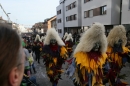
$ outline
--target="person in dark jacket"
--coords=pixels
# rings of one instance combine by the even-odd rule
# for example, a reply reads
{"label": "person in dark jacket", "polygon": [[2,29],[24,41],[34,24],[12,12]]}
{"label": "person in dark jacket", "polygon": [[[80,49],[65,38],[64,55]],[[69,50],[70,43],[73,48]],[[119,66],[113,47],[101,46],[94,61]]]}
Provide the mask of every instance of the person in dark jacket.
{"label": "person in dark jacket", "polygon": [[40,63],[40,44],[38,42],[37,45],[36,44],[35,49],[36,61],[38,61],[39,65]]}

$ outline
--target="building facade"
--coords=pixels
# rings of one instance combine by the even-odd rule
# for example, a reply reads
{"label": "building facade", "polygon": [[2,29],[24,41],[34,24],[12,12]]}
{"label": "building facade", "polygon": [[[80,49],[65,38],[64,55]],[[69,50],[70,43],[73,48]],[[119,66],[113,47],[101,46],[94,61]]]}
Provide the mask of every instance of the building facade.
{"label": "building facade", "polygon": [[130,24],[130,16],[129,18],[130,14],[130,0],[122,0],[122,17],[121,21],[122,19],[122,24]]}
{"label": "building facade", "polygon": [[83,0],[66,0],[65,3],[64,7],[65,13],[65,17],[64,15],[65,19],[65,31],[70,32],[73,34],[74,33],[78,31],[78,29],[81,29],[81,1]]}
{"label": "building facade", "polygon": [[81,18],[81,0],[60,0],[59,3],[60,3],[58,7],[57,5],[56,11],[57,9],[57,28],[59,33],[62,38],[64,34],[66,32],[72,33],[73,35],[73,33],[78,31],[78,29],[81,29],[81,21],[82,23]]}
{"label": "building facade", "polygon": [[47,20],[48,29],[55,28],[56,26],[56,22],[55,24],[56,20],[56,16],[54,16],[50,18]]}
{"label": "building facade", "polygon": [[122,0],[122,15],[121,22],[126,28],[126,30],[130,32],[130,0]]}
{"label": "building facade", "polygon": [[130,23],[130,16],[129,18],[130,12],[130,0],[60,0],[60,4],[57,8],[57,12],[59,10],[61,10],[61,15],[57,14],[57,17],[62,20],[62,23],[58,25],[60,26],[61,25],[64,30],[64,32],[63,33],[67,31],[68,32],[72,32],[72,33],[80,29],[80,28],[84,29],[82,28],[90,27],[94,22],[98,22],[104,24],[106,29],[106,35],[108,35],[109,31],[114,27],[112,26],[123,24],[126,26],[128,26]]}
{"label": "building facade", "polygon": [[65,14],[64,8],[64,4],[65,0],[60,0],[59,2],[59,6],[56,7],[57,14],[56,18],[57,16],[57,22],[56,20],[57,26],[57,30],[60,36],[61,37],[62,37],[64,33],[65,21],[64,22],[65,18],[64,16],[65,16],[64,12]]}
{"label": "building facade", "polygon": [[93,24],[91,23],[98,22],[99,22],[105,25],[106,29],[106,35],[108,35],[108,33],[110,30],[111,29],[112,29],[114,25],[116,25],[120,24],[120,14],[121,10],[120,7],[121,3],[119,2],[122,0],[81,0],[82,2],[82,6],[81,4],[82,8],[82,25],[83,27],[87,26],[91,26]]}

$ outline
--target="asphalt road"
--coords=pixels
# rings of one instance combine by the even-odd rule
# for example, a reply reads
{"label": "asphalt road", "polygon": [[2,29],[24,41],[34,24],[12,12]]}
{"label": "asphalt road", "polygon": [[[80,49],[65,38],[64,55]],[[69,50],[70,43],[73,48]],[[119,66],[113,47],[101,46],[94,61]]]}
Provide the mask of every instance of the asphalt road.
{"label": "asphalt road", "polygon": [[[39,64],[36,62],[35,61],[35,65],[37,73],[36,74],[32,74],[32,76],[35,76],[37,80],[37,82],[39,85],[40,86],[52,86],[49,80],[49,79],[46,74],[46,69],[44,65],[42,60],[43,60],[41,57],[40,64]],[[74,86],[72,81],[73,80],[69,79],[63,72],[62,77],[63,80],[59,80],[58,86]],[[126,64],[126,67],[122,68],[121,73],[122,74],[126,74],[127,75],[126,80],[121,80],[127,82],[129,84],[130,84],[130,64]],[[63,65],[63,69],[65,69],[66,65],[67,64]],[[107,84],[106,86],[108,86]],[[127,85],[129,86],[130,86],[130,85]],[[74,47],[75,49],[75,46]]]}
{"label": "asphalt road", "polygon": [[[35,64],[37,73],[36,74],[32,74],[32,76],[35,76],[37,80],[37,83],[41,86],[52,86],[49,80],[49,79],[46,74],[46,69],[42,61],[42,59],[41,57],[40,63],[39,65],[36,61]],[[72,80],[67,77],[63,72],[62,74],[62,79],[64,80],[59,80],[59,82],[57,86],[74,86]],[[63,69],[64,68],[67,66],[63,65]],[[32,71],[33,73],[33,70]]]}

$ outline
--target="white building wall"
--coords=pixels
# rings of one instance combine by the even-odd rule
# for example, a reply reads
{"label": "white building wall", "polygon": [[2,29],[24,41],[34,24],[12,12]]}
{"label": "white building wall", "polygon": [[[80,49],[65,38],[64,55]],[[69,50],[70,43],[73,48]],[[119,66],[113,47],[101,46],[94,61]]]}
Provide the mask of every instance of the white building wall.
{"label": "white building wall", "polygon": [[[81,3],[80,5],[79,0],[67,0],[65,2],[64,8],[65,14],[65,18],[64,16],[65,20],[65,27],[76,27],[81,26],[81,18],[79,16],[81,13],[79,15],[78,11],[79,13],[79,6],[81,6]],[[66,21],[66,17],[71,15],[75,15],[73,14],[77,14],[76,17],[78,19],[71,21]],[[75,2],[76,1],[76,7],[71,9],[67,11],[66,10],[66,6],[70,5],[71,3]],[[80,24],[79,22],[80,20]]]}
{"label": "white building wall", "polygon": [[122,0],[122,24],[130,24],[130,0]]}
{"label": "white building wall", "polygon": [[[82,0],[81,5],[82,3],[81,7],[82,5],[82,26],[89,26],[93,23],[95,22],[99,22],[105,25],[108,25],[119,24],[119,10],[120,11],[119,7],[120,3],[118,2],[121,0],[93,0],[86,3],[84,3],[84,0]],[[97,8],[103,6],[104,6],[107,5],[107,9],[106,7],[107,11],[108,12],[104,15],[100,15],[87,18],[84,18],[84,11],[86,11]],[[117,9],[118,11],[116,11]]]}
{"label": "white building wall", "polygon": [[60,37],[63,37],[64,31],[64,3],[61,3],[58,7],[57,5],[56,12],[60,10],[61,10],[61,14],[60,14],[56,16],[57,18],[57,19],[61,19],[61,23],[58,23],[56,19],[56,22],[57,26],[57,30],[60,29],[62,29],[62,33],[59,33]]}
{"label": "white building wall", "polygon": [[111,0],[111,5],[112,3],[111,7],[112,5],[111,10],[111,24],[114,25],[119,25],[120,23],[120,17],[121,19],[120,15],[121,9],[120,10],[121,6],[121,0]]}

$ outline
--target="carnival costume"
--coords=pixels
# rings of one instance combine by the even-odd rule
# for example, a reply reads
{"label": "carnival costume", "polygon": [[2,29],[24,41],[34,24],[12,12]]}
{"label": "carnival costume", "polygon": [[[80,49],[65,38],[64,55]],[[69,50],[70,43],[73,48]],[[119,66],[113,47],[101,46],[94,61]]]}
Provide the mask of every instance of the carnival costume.
{"label": "carnival costume", "polygon": [[110,32],[107,39],[108,41],[108,48],[107,53],[108,57],[107,62],[105,66],[106,73],[105,71],[105,73],[106,77],[109,81],[112,86],[126,86],[127,84],[122,82],[120,79],[126,78],[123,76],[127,76],[123,74],[124,75],[120,75],[120,72],[123,67],[127,61],[128,57],[129,59],[128,54],[129,51],[130,53],[130,50],[126,47],[125,46],[127,42],[126,31],[124,26],[120,25],[119,26],[115,26]]}
{"label": "carnival costume", "polygon": [[35,38],[35,42],[37,42],[37,41],[41,42],[40,36],[37,34]]}
{"label": "carnival costume", "polygon": [[72,49],[73,45],[73,41],[72,34],[70,32],[65,40],[65,45],[68,52],[69,57],[70,57],[72,52],[73,52]]}
{"label": "carnival costume", "polygon": [[43,42],[43,44],[46,36],[42,36],[41,38],[41,42]]}
{"label": "carnival costume", "polygon": [[64,43],[68,35],[68,33],[66,32],[63,38]]}
{"label": "carnival costume", "polygon": [[45,39],[43,48],[42,52],[42,56],[43,56],[46,68],[47,74],[50,79],[50,81],[52,84],[52,86],[56,86],[58,82],[59,79],[61,79],[61,73],[64,72],[60,69],[62,69],[62,64],[64,63],[68,56],[67,55],[67,51],[64,46],[65,46],[65,45],[59,36],[55,29],[51,28],[53,29],[48,29],[47,34]]}
{"label": "carnival costume", "polygon": [[99,23],[94,23],[91,28],[86,31],[82,36],[80,40],[80,42],[77,46],[74,52],[74,58],[71,66],[72,68],[70,69],[75,68],[75,72],[73,71],[68,71],[72,74],[71,75],[73,74],[70,72],[74,72],[74,75],[71,77],[74,77],[74,81],[76,86],[97,86],[95,85],[100,86],[102,84],[102,80],[103,76],[102,67],[105,62],[107,57],[106,53],[107,47],[107,40],[105,34],[105,30],[104,25],[103,25]]}

